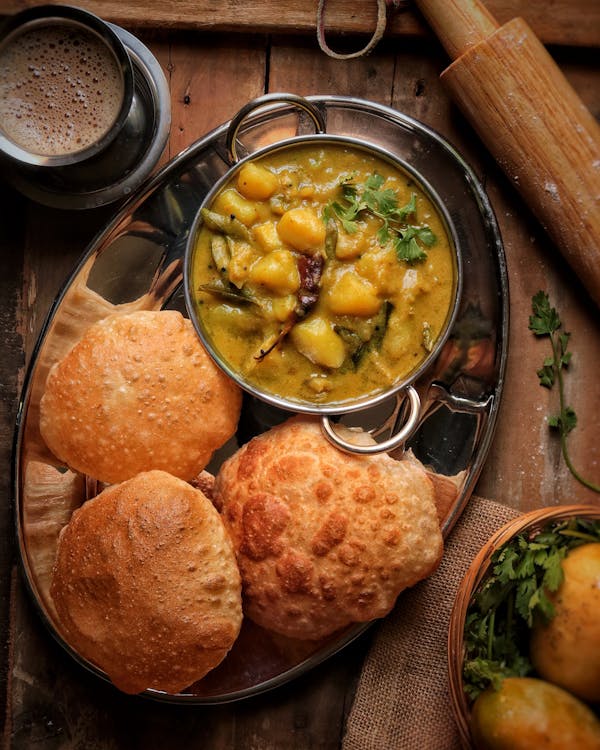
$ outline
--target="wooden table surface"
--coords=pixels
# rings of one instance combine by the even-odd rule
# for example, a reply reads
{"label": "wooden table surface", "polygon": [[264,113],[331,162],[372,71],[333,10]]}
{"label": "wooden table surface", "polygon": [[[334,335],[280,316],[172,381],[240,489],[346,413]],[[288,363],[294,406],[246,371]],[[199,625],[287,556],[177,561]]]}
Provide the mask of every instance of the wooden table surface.
{"label": "wooden table surface", "polygon": [[[413,11],[395,14],[385,38],[370,56],[347,61],[332,60],[319,50],[314,31],[315,3],[245,3],[114,3],[89,1],[80,4],[130,29],[152,49],[167,75],[172,101],[172,132],[162,163],[231,116],[248,100],[269,91],[356,96],[385,104],[424,122],[447,138],[473,167],[486,189],[498,219],[505,246],[510,288],[510,329],[506,380],[495,437],[475,491],[521,510],[577,502],[600,504],[600,497],[574,480],[565,466],[556,436],[548,429],[547,416],[557,410],[557,394],[539,387],[536,372],[549,350],[527,330],[532,296],[540,289],[546,290],[571,334],[572,362],[566,376],[567,399],[580,419],[568,441],[574,464],[583,474],[600,482],[600,314],[579,282],[443,90],[438,77],[448,63],[446,54]],[[11,473],[12,434],[23,376],[49,305],[91,238],[111,217],[117,206],[81,212],[50,209],[30,202],[0,180],[0,272],[2,355],[0,359],[2,491],[0,519],[0,633],[4,634],[0,656],[0,699],[5,706],[5,748],[52,750],[211,748],[264,750],[268,748],[338,748],[369,637],[369,633],[319,668],[284,687],[248,701],[216,707],[185,708],[154,704],[122,696],[78,667],[51,638],[41,624],[20,580],[13,528]],[[519,13],[529,19],[590,111],[600,116],[600,25],[597,2],[489,2],[501,21]],[[374,2],[330,3],[327,17],[333,30],[364,33],[374,21]],[[0,14],[10,13],[31,3],[0,0]],[[347,47],[363,45],[365,36],[331,40]]]}

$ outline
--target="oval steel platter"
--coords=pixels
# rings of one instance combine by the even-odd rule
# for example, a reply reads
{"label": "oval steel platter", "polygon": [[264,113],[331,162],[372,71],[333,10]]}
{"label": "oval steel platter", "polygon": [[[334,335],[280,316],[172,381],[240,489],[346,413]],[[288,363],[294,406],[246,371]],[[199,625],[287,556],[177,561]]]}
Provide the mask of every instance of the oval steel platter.
{"label": "oval steel platter", "polygon": [[[16,425],[13,472],[17,535],[24,577],[42,619],[56,639],[80,664],[106,680],[104,674],[74,651],[62,635],[48,590],[59,531],[90,494],[89,480],[70,471],[48,452],[39,433],[39,403],[49,368],[69,350],[89,325],[110,313],[139,309],[185,308],[182,281],[183,256],[189,231],[200,203],[218,179],[229,169],[225,123],[187,149],[138,189],[86,251],[50,310],[31,360]],[[388,107],[347,97],[308,96],[321,110],[329,133],[345,135],[378,145],[412,165],[436,190],[454,223],[462,250],[464,277],[460,307],[449,338],[435,362],[416,383],[423,406],[418,429],[408,447],[447,491],[442,530],[446,536],[462,512],[481,470],[491,442],[503,385],[508,334],[508,288],[504,254],[497,224],[489,202],[473,171],[445,140],[424,125]],[[369,624],[360,624],[318,643],[292,641],[269,633],[246,621],[235,647],[219,667],[184,692],[174,695],[148,689],[143,695],[153,699],[184,704],[214,704],[242,699],[282,685],[327,659],[357,637]],[[238,150],[249,153],[269,143],[313,131],[310,120],[288,105],[272,105],[252,115],[239,133]],[[290,415],[246,396],[237,435],[215,455],[208,469],[214,473],[224,459],[254,435]],[[393,419],[380,412],[352,415],[356,422],[369,430],[382,423],[393,430]]]}

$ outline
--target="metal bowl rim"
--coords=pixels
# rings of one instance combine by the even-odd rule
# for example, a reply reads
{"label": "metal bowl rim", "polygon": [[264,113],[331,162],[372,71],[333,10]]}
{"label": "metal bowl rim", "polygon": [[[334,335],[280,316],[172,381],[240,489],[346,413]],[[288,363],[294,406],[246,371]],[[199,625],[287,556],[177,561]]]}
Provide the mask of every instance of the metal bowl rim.
{"label": "metal bowl rim", "polygon": [[[458,311],[462,295],[463,273],[462,256],[458,236],[453,222],[445,205],[432,185],[408,162],[380,146],[352,136],[325,133],[292,136],[262,147],[235,162],[215,183],[198,208],[187,238],[183,268],[185,304],[188,314],[197,334],[214,362],[240,387],[249,394],[275,407],[292,412],[325,416],[347,414],[365,410],[381,404],[416,382],[435,360],[449,337]],[[192,270],[196,237],[201,225],[201,210],[210,205],[223,186],[230,181],[246,162],[260,159],[272,153],[311,143],[321,145],[325,143],[337,143],[375,154],[388,161],[413,177],[433,203],[441,217],[451,241],[456,276],[452,303],[443,328],[431,352],[427,353],[419,365],[404,378],[379,392],[351,399],[347,401],[322,404],[282,397],[251,384],[222,358],[205,331],[196,310],[192,285]]]}

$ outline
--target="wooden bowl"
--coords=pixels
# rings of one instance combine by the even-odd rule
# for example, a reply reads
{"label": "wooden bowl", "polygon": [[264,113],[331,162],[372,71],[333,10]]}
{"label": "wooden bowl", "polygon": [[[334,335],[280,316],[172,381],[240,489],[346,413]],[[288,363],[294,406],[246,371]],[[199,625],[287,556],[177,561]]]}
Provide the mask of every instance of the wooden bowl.
{"label": "wooden bowl", "polygon": [[472,748],[470,725],[470,705],[468,697],[463,688],[463,663],[465,654],[464,639],[464,626],[466,615],[474,593],[487,575],[494,552],[517,535],[523,533],[533,536],[550,523],[575,517],[587,519],[600,519],[600,506],[586,505],[568,505],[559,507],[545,508],[526,513],[509,522],[495,533],[481,549],[470,565],[458,589],[450,619],[448,635],[448,670],[451,704],[452,710],[463,748]]}

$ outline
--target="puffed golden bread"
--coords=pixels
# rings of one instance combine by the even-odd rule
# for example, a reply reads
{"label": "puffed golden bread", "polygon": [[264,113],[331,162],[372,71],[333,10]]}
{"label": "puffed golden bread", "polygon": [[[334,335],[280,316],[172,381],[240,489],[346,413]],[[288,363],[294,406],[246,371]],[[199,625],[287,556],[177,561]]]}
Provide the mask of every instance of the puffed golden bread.
{"label": "puffed golden bread", "polygon": [[423,470],[413,462],[395,460],[384,454],[369,456],[348,455],[333,447],[322,434],[319,421],[300,415],[252,439],[224,463],[216,477],[213,498],[232,537],[242,578],[244,613],[258,625],[291,638],[318,640],[354,622],[362,622],[387,615],[400,592],[433,572],[442,557],[443,543],[433,496],[433,485]]}
{"label": "puffed golden bread", "polygon": [[201,678],[223,660],[239,634],[242,620],[241,584],[232,543],[215,507],[200,491],[162,471],[150,471],[110,487],[75,511],[60,535],[50,590],[66,640],[79,654],[102,669],[120,690],[134,694],[150,688],[175,694]]}
{"label": "puffed golden bread", "polygon": [[143,471],[160,469],[186,480],[192,479],[206,466],[215,450],[223,445],[235,432],[241,409],[241,391],[213,362],[196,336],[191,322],[175,311],[139,311],[128,314],[112,315],[91,326],[69,353],[50,370],[40,405],[40,430],[43,438],[54,455],[73,469],[107,483],[121,482]]}

